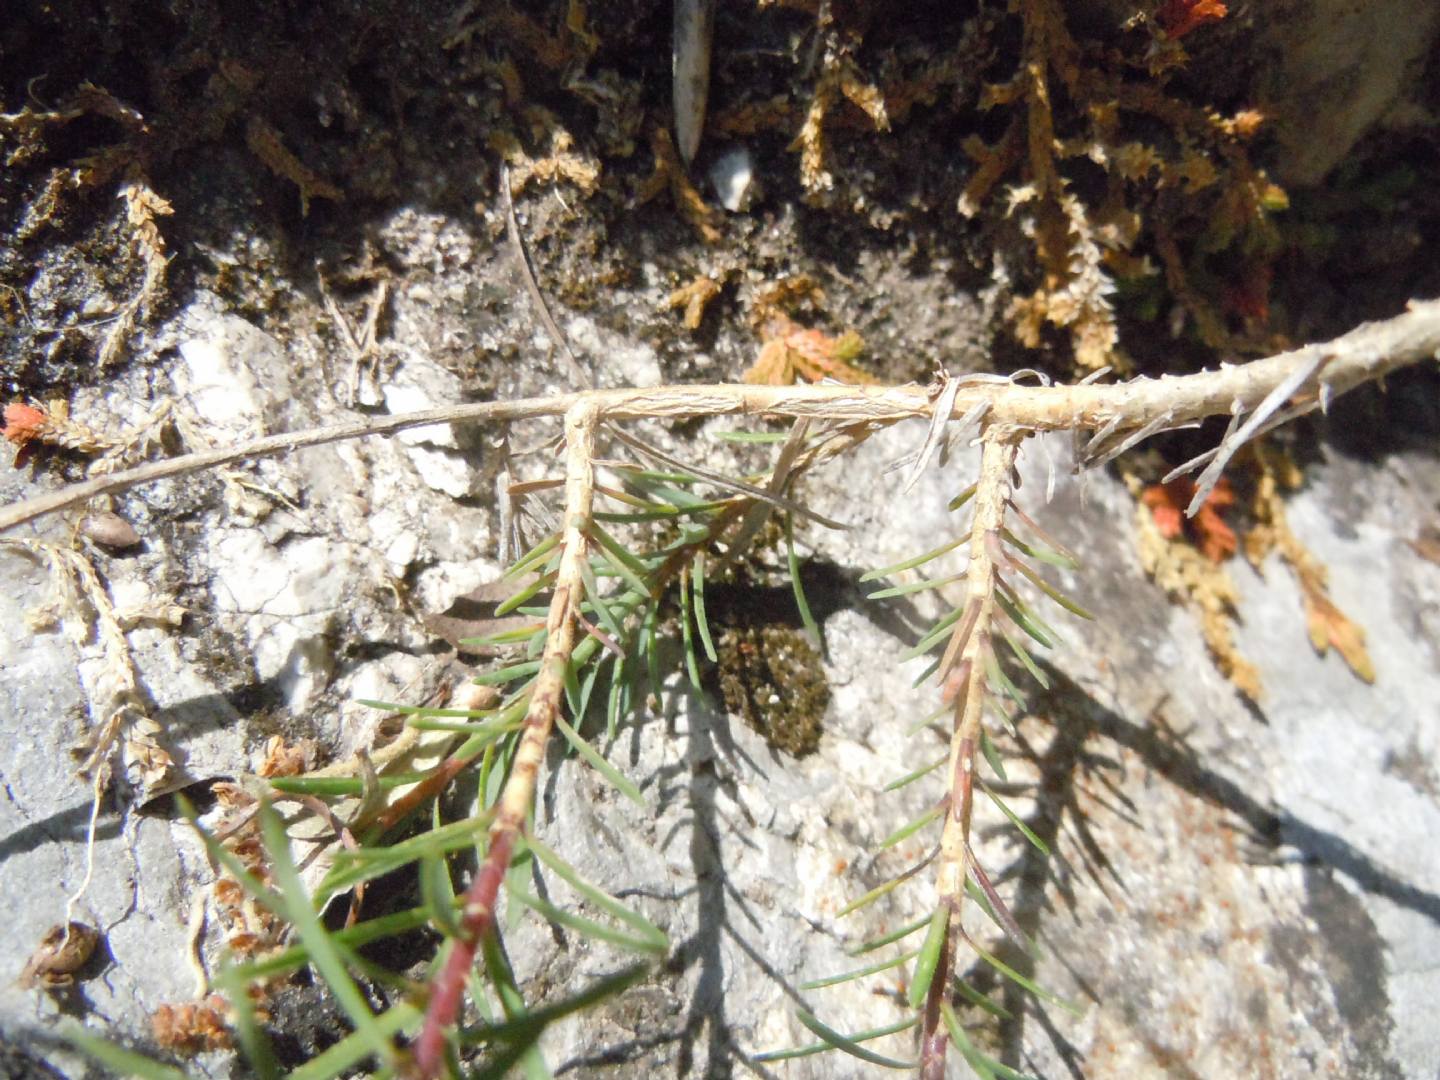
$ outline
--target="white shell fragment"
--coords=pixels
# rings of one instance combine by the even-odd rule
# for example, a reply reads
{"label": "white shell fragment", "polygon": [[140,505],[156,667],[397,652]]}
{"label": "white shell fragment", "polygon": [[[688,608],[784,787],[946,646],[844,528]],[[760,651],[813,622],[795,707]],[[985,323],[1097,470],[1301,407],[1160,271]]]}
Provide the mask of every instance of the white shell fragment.
{"label": "white shell fragment", "polygon": [[729,212],[742,212],[748,209],[757,194],[753,157],[747,147],[739,146],[728,150],[717,158],[708,171],[708,177],[722,206]]}

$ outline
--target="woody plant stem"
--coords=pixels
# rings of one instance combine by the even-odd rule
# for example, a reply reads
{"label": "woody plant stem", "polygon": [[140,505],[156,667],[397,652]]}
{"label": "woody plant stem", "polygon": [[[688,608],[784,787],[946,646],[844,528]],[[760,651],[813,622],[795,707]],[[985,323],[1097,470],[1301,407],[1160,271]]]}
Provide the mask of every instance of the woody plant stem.
{"label": "woody plant stem", "polygon": [[444,968],[434,981],[424,1025],[415,1048],[416,1075],[425,1080],[437,1075],[443,1065],[446,1031],[458,1018],[464,989],[481,940],[494,929],[496,898],[531,806],[547,739],[564,695],[565,675],[575,638],[575,615],[583,596],[582,568],[587,552],[587,534],[593,498],[593,460],[600,413],[594,402],[583,397],[565,413],[566,475],[565,515],[561,557],[547,618],[545,647],[522,727],[520,741],[490,830],[488,851],[463,901],[459,936],[454,938]]}
{"label": "woody plant stem", "polygon": [[979,479],[976,486],[968,568],[966,609],[951,639],[957,648],[948,650],[951,676],[942,660],[941,673],[946,695],[954,694],[954,727],[949,754],[949,796],[942,832],[936,881],[938,905],[946,911],[946,929],[940,955],[926,998],[922,1025],[921,1080],[943,1080],[948,1039],[940,1008],[948,998],[958,937],[963,933],[961,919],[969,861],[974,772],[986,697],[987,653],[995,607],[996,569],[987,538],[1000,532],[1011,493],[1011,477],[1021,439],[991,427],[984,435]]}
{"label": "woody plant stem", "polygon": [[[1098,429],[1113,425],[1113,432],[1136,431],[1163,418],[1172,427],[1213,415],[1252,410],[1293,372],[1322,360],[1291,399],[1316,407],[1360,384],[1440,353],[1440,300],[1412,301],[1404,314],[1382,322],[1364,324],[1334,340],[1219,370],[1106,385],[1020,386],[1002,379],[967,382],[953,398],[952,415],[959,418],[984,401],[986,426],[1031,431]],[[102,495],[114,495],[141,484],[312,446],[440,423],[497,422],[562,415],[581,402],[591,403],[606,420],[748,415],[884,425],[908,418],[930,416],[934,401],[923,386],[865,387],[826,384],[810,386],[707,385],[582,391],[565,395],[451,406],[270,436],[225,448],[185,455],[86,480],[0,509],[0,532]]]}

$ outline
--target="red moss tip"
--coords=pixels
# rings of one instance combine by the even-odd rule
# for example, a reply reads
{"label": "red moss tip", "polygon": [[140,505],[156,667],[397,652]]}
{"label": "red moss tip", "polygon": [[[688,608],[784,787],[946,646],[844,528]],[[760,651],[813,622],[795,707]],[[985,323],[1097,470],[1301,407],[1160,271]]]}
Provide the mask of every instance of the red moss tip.
{"label": "red moss tip", "polygon": [[1226,4],[1217,0],[1169,0],[1156,12],[1156,20],[1170,39],[1178,39],[1203,25],[1224,18],[1228,12]]}
{"label": "red moss tip", "polygon": [[4,422],[4,438],[19,447],[23,447],[33,439],[42,434],[49,419],[48,414],[42,409],[34,406],[16,402],[6,405],[3,412]]}

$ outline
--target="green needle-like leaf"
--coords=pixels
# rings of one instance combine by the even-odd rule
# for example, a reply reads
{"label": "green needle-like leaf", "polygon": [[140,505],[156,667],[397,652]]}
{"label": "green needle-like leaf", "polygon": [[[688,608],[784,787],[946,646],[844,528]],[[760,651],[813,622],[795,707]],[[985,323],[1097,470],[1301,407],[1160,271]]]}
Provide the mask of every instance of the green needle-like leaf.
{"label": "green needle-like leaf", "polygon": [[953,988],[963,997],[978,1007],[1000,1018],[1009,1020],[1014,1018],[1012,1013],[1001,1005],[983,993],[958,978],[952,981]]}
{"label": "green needle-like leaf", "polygon": [[877,938],[869,940],[850,950],[849,955],[854,956],[862,955],[900,940],[927,926],[931,917],[927,915]]}
{"label": "green needle-like leaf", "polygon": [[[758,1063],[762,1063],[810,1056],[836,1049],[832,1042],[821,1042],[790,1049],[770,1051],[755,1055],[752,1060]],[[919,1017],[912,1017],[892,1024],[858,1033],[850,1037],[852,1043],[861,1043],[913,1028],[919,1023]]]}
{"label": "green needle-like leaf", "polygon": [[972,947],[977,955],[998,972],[1035,996],[1067,1011],[1078,1017],[1083,1015],[1083,1010],[1077,1006],[1040,986],[976,944],[972,939]]}
{"label": "green needle-like leaf", "polygon": [[942,756],[930,764],[914,771],[886,785],[883,791],[888,792],[902,788],[936,770],[945,764],[948,758]]}
{"label": "green needle-like leaf", "polygon": [[717,654],[712,640],[705,608],[705,574],[706,558],[704,550],[698,550],[692,563],[694,575],[694,605],[697,628],[708,660],[712,663],[717,663]]}
{"label": "green needle-like leaf", "polygon": [[945,804],[941,803],[929,809],[923,814],[895,831],[878,845],[876,851],[884,851],[896,845],[937,819],[944,813],[946,808]]}
{"label": "green needle-like leaf", "polygon": [[898,573],[919,567],[953,550],[969,540],[969,536],[961,535],[952,541],[910,559],[879,569],[865,573],[858,580],[862,583],[892,576]]}
{"label": "green needle-like leaf", "polygon": [[918,1062],[906,1062],[887,1057],[866,1049],[857,1040],[843,1035],[819,1021],[814,1015],[803,1009],[797,1008],[796,1015],[802,1024],[831,1048],[838,1050],[867,1063],[886,1068],[908,1070],[916,1067]]}
{"label": "green needle-like leaf", "polygon": [[800,990],[813,990],[836,985],[892,969],[903,964],[918,955],[919,950],[912,950],[891,959],[840,974],[800,984]]}
{"label": "green needle-like leaf", "polygon": [[339,946],[322,925],[290,856],[284,825],[279,816],[267,802],[261,801],[259,808],[259,819],[273,875],[285,905],[288,920],[308,950],[312,961],[359,1034],[363,1034],[371,1052],[382,1062],[393,1064],[396,1052],[388,1037],[378,1026],[364,996],[349,974]]}
{"label": "green needle-like leaf", "polygon": [[908,989],[908,998],[911,1006],[918,1009],[924,1003],[944,949],[949,927],[949,907],[942,905],[931,915],[926,936],[921,947],[918,951],[914,971]]}
{"label": "green needle-like leaf", "polygon": [[612,896],[586,880],[568,863],[550,848],[532,836],[527,836],[523,842],[545,865],[599,908],[630,926],[643,936],[649,938],[662,950],[668,948],[668,938],[659,928]]}
{"label": "green needle-like leaf", "polygon": [[819,628],[811,612],[801,581],[799,560],[795,549],[793,533],[793,515],[785,515],[785,530],[787,549],[787,561],[794,594],[802,623],[814,643],[818,646],[822,640]]}
{"label": "green needle-like leaf", "polygon": [[538,578],[533,582],[505,600],[496,607],[495,612],[496,617],[507,615],[523,605],[542,591],[553,586],[555,578],[554,574],[546,574]]}
{"label": "green needle-like leaf", "polygon": [[67,1022],[59,1033],[64,1039],[108,1069],[113,1075],[139,1078],[143,1080],[187,1080],[187,1074],[180,1070],[153,1060],[143,1055],[116,1045],[87,1031],[77,1023]]}
{"label": "green needle-like leaf", "polygon": [[555,718],[555,725],[579,754],[624,795],[640,806],[645,806],[644,798],[638,787],[622,774],[572,728],[557,711]]}
{"label": "green needle-like leaf", "polygon": [[1002,812],[1022,833],[1030,843],[1046,856],[1050,856],[1050,850],[1048,846],[993,790],[989,785],[981,781],[981,787]]}
{"label": "green needle-like leaf", "polygon": [[663,956],[668,946],[668,941],[648,935],[641,937],[632,936],[595,921],[565,910],[512,884],[507,878],[507,891],[512,898],[536,912],[549,921],[573,930],[591,940],[603,941],[629,950],[655,956]]}

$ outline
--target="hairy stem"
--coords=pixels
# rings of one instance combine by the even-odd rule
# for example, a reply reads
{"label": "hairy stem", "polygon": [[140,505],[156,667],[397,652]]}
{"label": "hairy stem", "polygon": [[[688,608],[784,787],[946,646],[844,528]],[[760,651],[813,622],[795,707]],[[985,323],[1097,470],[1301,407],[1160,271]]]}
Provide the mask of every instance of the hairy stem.
{"label": "hairy stem", "polygon": [[[1334,396],[1407,365],[1440,355],[1440,300],[1412,301],[1408,312],[1384,322],[1364,324],[1337,339],[1244,364],[1186,376],[1139,379],[1118,385],[1022,386],[994,376],[959,376],[965,382],[952,401],[956,418],[984,403],[986,423],[993,427],[1034,431],[1088,429],[1138,430],[1166,415],[1178,426],[1207,416],[1252,410],[1298,369],[1314,366],[1292,397],[1301,409],[1321,406]],[[577,404],[587,403],[606,419],[748,415],[881,424],[930,415],[934,404],[926,387],[863,387],[827,385],[785,387],[738,385],[683,386],[585,391],[547,397],[451,406],[271,436],[239,445],[177,457],[95,478],[0,509],[0,531],[105,494],[117,494],[140,484],[325,443],[394,432],[436,423],[493,422],[562,415]]]}
{"label": "hairy stem", "polygon": [[457,1020],[466,981],[484,935],[493,932],[497,896],[532,803],[546,742],[563,699],[566,672],[575,639],[575,614],[583,597],[582,575],[593,496],[593,458],[600,414],[592,400],[581,398],[566,413],[566,500],[562,553],[547,619],[547,639],[509,776],[501,793],[485,859],[464,898],[460,930],[444,967],[434,983],[424,1025],[415,1049],[416,1073],[423,1080],[436,1076],[444,1060],[445,1030]]}
{"label": "hairy stem", "polygon": [[993,428],[985,430],[980,475],[975,494],[968,576],[967,614],[957,626],[959,685],[954,687],[954,726],[949,755],[950,787],[937,867],[937,903],[948,910],[947,931],[938,964],[926,997],[922,1031],[921,1075],[927,1080],[943,1077],[947,1038],[940,1007],[948,997],[957,941],[962,932],[961,919],[967,874],[975,764],[987,691],[986,651],[991,648],[989,628],[995,611],[996,570],[988,538],[999,534],[1011,492],[1011,477],[1021,439],[1017,435]]}

